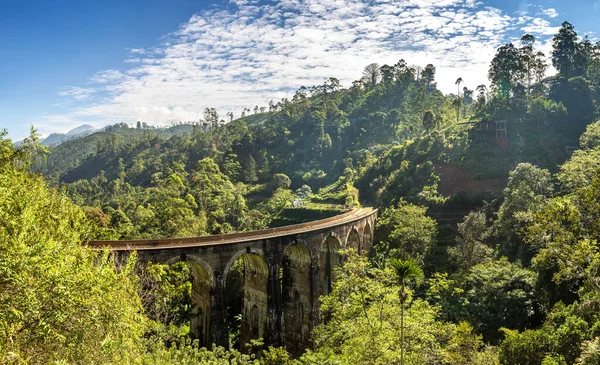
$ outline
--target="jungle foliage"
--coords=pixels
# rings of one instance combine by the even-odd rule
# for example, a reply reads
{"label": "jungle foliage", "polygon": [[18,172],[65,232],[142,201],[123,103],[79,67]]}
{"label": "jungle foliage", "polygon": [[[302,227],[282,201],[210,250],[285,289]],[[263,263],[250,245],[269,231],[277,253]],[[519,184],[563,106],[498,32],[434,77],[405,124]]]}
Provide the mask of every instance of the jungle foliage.
{"label": "jungle foliage", "polygon": [[[443,95],[435,86],[435,67],[415,68],[401,60],[392,65],[369,64],[362,79],[343,89],[334,78],[311,88],[301,87],[292,98],[279,101],[226,123],[209,107],[202,121],[191,123],[172,135],[163,135],[144,126],[113,125],[109,130],[60,144],[46,157],[33,136],[17,149],[3,135],[0,144],[0,362],[10,363],[277,364],[596,364],[600,355],[600,199],[600,127],[597,98],[600,87],[600,46],[580,38],[567,21],[554,37],[551,58],[535,50],[535,37],[526,34],[518,45],[508,44],[499,48],[489,67],[490,88],[460,89],[462,78],[457,79],[458,94]],[[324,215],[363,203],[380,208],[374,248],[369,259],[347,252],[330,294],[322,298],[321,313],[329,318],[313,330],[313,349],[294,360],[281,348],[266,348],[258,338],[249,349],[200,348],[190,337],[191,271],[185,264],[135,267],[132,259],[116,266],[109,253],[95,254],[79,244],[89,238],[115,239],[199,235],[265,228],[294,214]],[[493,138],[478,138],[477,122],[506,122],[506,136],[493,129]],[[554,77],[544,77],[548,61],[560,71]],[[451,177],[439,171],[454,171]]]}

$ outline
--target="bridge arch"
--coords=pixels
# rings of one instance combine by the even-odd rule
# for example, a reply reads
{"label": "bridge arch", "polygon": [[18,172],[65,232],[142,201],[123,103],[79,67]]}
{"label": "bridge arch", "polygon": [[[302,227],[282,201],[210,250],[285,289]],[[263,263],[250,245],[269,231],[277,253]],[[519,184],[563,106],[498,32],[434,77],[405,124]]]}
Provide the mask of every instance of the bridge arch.
{"label": "bridge arch", "polygon": [[249,343],[251,339],[265,338],[268,328],[268,295],[269,267],[263,256],[256,250],[244,250],[236,253],[227,264],[223,275],[227,321],[229,332],[240,332],[238,337],[232,345],[240,350],[245,350],[245,344]]}
{"label": "bridge arch", "polygon": [[193,337],[199,340],[201,346],[209,346],[213,341],[211,328],[211,310],[214,300],[212,293],[214,288],[215,283],[212,269],[209,264],[199,257],[192,255],[183,255],[171,259],[166,262],[170,266],[179,262],[184,262],[189,266],[192,285],[192,302],[193,308],[192,317],[190,321],[190,331]]}
{"label": "bridge arch", "polygon": [[363,236],[362,234],[363,241],[362,239],[363,244],[362,247],[363,251],[368,252],[369,252],[372,247],[373,243],[373,231],[370,223],[368,221],[365,226]]}
{"label": "bridge arch", "polygon": [[[226,275],[230,270],[234,263],[240,259],[243,255],[248,254],[254,254],[260,256],[264,258],[264,254],[262,250],[260,248],[248,247],[246,249],[235,252],[228,260],[226,264],[223,272],[224,274],[223,280],[225,280]],[[226,286],[226,282],[223,282],[224,286]]]}
{"label": "bridge arch", "polygon": [[283,264],[283,276],[282,289],[284,330],[285,348],[293,353],[302,353],[310,344],[311,317],[312,315],[312,256],[308,246],[304,240],[296,240],[284,249]]}
{"label": "bridge arch", "polygon": [[355,249],[358,254],[362,254],[362,250],[360,236],[356,227],[354,226],[353,226],[347,236],[346,241],[345,248],[351,248]]}
{"label": "bridge arch", "polygon": [[341,257],[339,252],[342,246],[340,240],[335,235],[330,234],[325,239],[321,245],[321,249],[319,255],[319,265],[320,275],[319,279],[321,286],[320,295],[326,295],[330,293],[332,289],[332,284],[335,280],[335,276],[334,267],[341,265]]}

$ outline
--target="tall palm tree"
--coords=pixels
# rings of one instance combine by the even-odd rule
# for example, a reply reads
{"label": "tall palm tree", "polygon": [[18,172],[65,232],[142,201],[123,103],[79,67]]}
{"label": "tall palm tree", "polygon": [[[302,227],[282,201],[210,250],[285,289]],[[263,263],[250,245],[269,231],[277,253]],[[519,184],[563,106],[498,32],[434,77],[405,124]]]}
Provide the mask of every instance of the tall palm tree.
{"label": "tall palm tree", "polygon": [[479,94],[477,98],[477,102],[479,106],[480,107],[481,107],[485,104],[486,100],[487,87],[483,84],[482,84],[478,86],[477,86],[476,90]]}
{"label": "tall palm tree", "polygon": [[456,107],[457,111],[457,123],[459,122],[460,116],[460,110],[462,103],[462,99],[459,97],[458,97],[454,99],[452,103]]}
{"label": "tall palm tree", "polygon": [[487,92],[487,88],[484,84],[480,84],[482,85],[477,86],[476,91],[480,93],[481,94],[485,94]]}
{"label": "tall palm tree", "polygon": [[460,97],[460,86],[463,81],[462,77],[460,77],[456,80],[455,84],[457,85],[457,101],[454,102],[456,102],[457,112],[457,123],[459,122],[459,118],[461,102]]}
{"label": "tall palm tree", "polygon": [[400,286],[399,297],[401,304],[401,325],[400,329],[401,357],[400,365],[404,365],[404,309],[407,296],[405,290],[407,285],[408,285],[412,282],[418,283],[423,277],[423,272],[415,260],[411,259],[406,260],[396,259],[390,259],[388,264],[391,267],[395,274],[398,282]]}
{"label": "tall palm tree", "polygon": [[460,97],[460,84],[463,83],[463,79],[460,77],[456,80],[455,85],[457,85],[457,96]]}

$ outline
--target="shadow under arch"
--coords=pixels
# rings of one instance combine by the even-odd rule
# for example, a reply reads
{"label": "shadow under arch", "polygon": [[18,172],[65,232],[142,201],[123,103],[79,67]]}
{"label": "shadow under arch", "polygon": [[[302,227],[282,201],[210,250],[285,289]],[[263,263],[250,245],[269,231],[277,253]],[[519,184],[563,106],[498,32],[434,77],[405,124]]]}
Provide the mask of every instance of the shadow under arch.
{"label": "shadow under arch", "polygon": [[286,350],[293,354],[302,354],[304,350],[310,346],[310,339],[312,308],[311,281],[312,272],[311,268],[312,262],[310,252],[306,244],[297,242],[285,248],[283,260],[283,280],[282,284],[284,325]]}
{"label": "shadow under arch", "polygon": [[237,334],[230,345],[239,350],[245,350],[246,345],[253,339],[265,338],[268,327],[268,296],[267,291],[269,276],[269,270],[266,261],[260,254],[246,251],[239,251],[227,265],[224,274],[224,287],[228,329],[230,334]]}
{"label": "shadow under arch", "polygon": [[362,254],[362,247],[359,233],[355,227],[353,227],[350,231],[346,239],[345,249],[346,248],[351,248],[355,249],[358,254]]}
{"label": "shadow under arch", "polygon": [[328,295],[332,289],[332,284],[335,279],[334,267],[341,265],[341,257],[339,252],[341,248],[341,242],[335,235],[329,235],[323,242],[320,248],[319,257],[319,280],[321,284],[321,288],[320,295]]}
{"label": "shadow under arch", "polygon": [[367,222],[364,229],[362,244],[363,254],[368,255],[368,253],[371,249],[373,245],[373,233],[371,225]]}
{"label": "shadow under arch", "polygon": [[187,256],[170,260],[167,263],[171,265],[182,262],[189,266],[192,285],[192,306],[193,304],[192,317],[190,320],[190,330],[192,337],[199,340],[201,346],[209,346],[213,343],[211,321],[211,310],[214,299],[212,295],[214,284],[214,278],[210,267],[204,260],[188,254]]}

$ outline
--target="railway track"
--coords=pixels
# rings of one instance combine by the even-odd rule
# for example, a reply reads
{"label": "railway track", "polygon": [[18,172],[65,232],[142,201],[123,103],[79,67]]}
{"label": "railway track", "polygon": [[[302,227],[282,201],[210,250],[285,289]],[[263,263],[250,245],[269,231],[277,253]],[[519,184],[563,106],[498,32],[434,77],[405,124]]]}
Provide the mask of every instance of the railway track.
{"label": "railway track", "polygon": [[152,250],[161,249],[171,249],[207,246],[224,245],[248,241],[255,241],[305,233],[317,230],[330,228],[336,226],[350,223],[376,213],[376,209],[368,207],[356,209],[346,213],[325,219],[282,227],[272,228],[256,231],[193,237],[140,240],[128,240],[112,241],[100,240],[88,241],[87,244],[91,248],[100,250],[106,248],[115,251]]}

